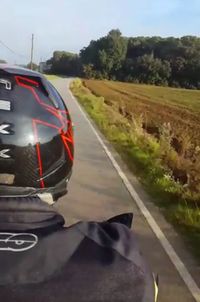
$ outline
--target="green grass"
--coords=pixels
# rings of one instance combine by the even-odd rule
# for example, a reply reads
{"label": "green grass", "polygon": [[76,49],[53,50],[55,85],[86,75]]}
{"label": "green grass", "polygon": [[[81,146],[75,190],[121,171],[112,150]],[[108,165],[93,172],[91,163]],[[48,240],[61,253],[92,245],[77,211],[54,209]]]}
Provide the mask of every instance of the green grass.
{"label": "green grass", "polygon": [[168,169],[163,166],[159,157],[160,145],[156,139],[144,133],[140,125],[140,119],[136,120],[134,125],[130,123],[127,119],[105,102],[105,98],[100,96],[96,96],[87,88],[83,86],[81,80],[75,80],[71,86],[71,90],[88,113],[98,126],[102,132],[112,144],[127,164],[130,170],[136,174],[138,178],[155,203],[159,206],[165,216],[177,229],[184,236],[186,243],[200,262],[200,209],[195,202],[191,203],[187,199],[182,197],[183,188],[181,184],[177,182],[171,177]]}
{"label": "green grass", "polygon": [[44,74],[45,77],[50,81],[50,80],[54,80],[59,79],[59,76],[55,75]]}

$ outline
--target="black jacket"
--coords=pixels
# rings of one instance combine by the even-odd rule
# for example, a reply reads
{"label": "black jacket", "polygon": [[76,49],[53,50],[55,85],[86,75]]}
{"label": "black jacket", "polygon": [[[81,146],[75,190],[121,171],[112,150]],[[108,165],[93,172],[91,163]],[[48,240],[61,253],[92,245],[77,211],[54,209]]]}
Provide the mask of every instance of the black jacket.
{"label": "black jacket", "polygon": [[0,301],[9,302],[73,302],[77,301],[98,302],[124,302],[154,302],[154,283],[152,275],[138,249],[134,234],[125,224],[129,224],[131,216],[127,214],[114,218],[107,222],[80,222],[67,228],[64,227],[64,218],[55,211],[53,207],[48,206],[35,197],[30,199],[0,200]]}

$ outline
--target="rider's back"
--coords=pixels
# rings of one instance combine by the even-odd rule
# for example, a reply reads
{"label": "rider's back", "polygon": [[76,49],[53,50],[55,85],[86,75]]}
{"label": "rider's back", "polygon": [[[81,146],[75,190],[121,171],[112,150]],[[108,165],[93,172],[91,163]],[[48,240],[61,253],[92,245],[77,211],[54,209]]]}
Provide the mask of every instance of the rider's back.
{"label": "rider's back", "polygon": [[68,228],[63,227],[63,218],[51,208],[38,202],[38,206],[30,202],[28,209],[26,200],[26,210],[21,204],[21,211],[15,213],[15,218],[2,210],[3,202],[0,206],[1,217],[5,217],[0,223],[0,268],[0,301],[19,302],[25,301],[34,302],[92,301],[127,302],[153,301],[154,291],[154,285],[151,273],[138,250],[134,234],[123,224],[114,222],[92,223],[81,222]]}

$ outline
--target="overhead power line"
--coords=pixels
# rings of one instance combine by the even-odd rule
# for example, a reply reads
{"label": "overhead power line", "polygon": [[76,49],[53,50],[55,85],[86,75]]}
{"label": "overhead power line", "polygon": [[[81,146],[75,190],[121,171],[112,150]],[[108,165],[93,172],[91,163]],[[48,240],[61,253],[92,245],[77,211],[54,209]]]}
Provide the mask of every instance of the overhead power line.
{"label": "overhead power line", "polygon": [[27,58],[28,56],[21,54],[18,53],[9,47],[1,40],[0,39],[0,43],[11,52],[16,55],[22,57]]}

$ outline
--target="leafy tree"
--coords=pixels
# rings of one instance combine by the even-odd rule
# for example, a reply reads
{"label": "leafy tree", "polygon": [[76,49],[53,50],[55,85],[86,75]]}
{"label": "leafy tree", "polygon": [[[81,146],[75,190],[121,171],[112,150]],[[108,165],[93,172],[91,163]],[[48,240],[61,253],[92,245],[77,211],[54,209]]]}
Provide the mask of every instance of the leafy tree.
{"label": "leafy tree", "polygon": [[193,36],[185,36],[181,38],[170,37],[166,38],[158,37],[133,37],[127,38],[122,36],[121,32],[117,29],[113,29],[107,35],[96,40],[92,40],[89,45],[81,50],[79,55],[74,54],[63,51],[55,51],[52,58],[48,62],[52,64],[52,72],[68,75],[79,75],[80,73],[87,78],[109,79],[141,83],[146,83],[158,85],[168,85],[177,87],[194,88],[200,89],[200,38]]}
{"label": "leafy tree", "polygon": [[[34,63],[32,63],[32,70],[37,71],[38,69],[38,65]],[[31,69],[31,63],[32,62],[28,63],[26,67],[29,69]]]}
{"label": "leafy tree", "polygon": [[103,37],[96,41],[91,41],[88,47],[82,49],[80,53],[81,60],[83,64],[93,64],[95,70],[96,70],[107,78],[112,78],[120,69],[126,57],[127,47],[127,39],[121,36],[121,32],[118,30],[111,30],[107,36]]}
{"label": "leafy tree", "polygon": [[153,57],[153,55],[145,55],[137,58],[136,61],[134,65],[133,74],[133,78],[137,79],[142,83],[152,84],[159,85],[166,85],[168,84],[168,80],[170,76],[171,70],[170,63],[166,61],[163,61],[159,59]]}
{"label": "leafy tree", "polygon": [[86,76],[84,77],[88,79],[91,78],[95,78],[95,72],[93,67],[95,67],[91,64],[87,64],[83,65],[83,71],[82,71],[84,76]]}
{"label": "leafy tree", "polygon": [[59,51],[54,51],[53,56],[48,62],[49,63],[53,66],[51,68],[51,72],[52,72],[56,74],[61,74],[65,75],[72,76],[76,75],[80,73],[80,64],[79,57],[77,54],[69,53],[71,52]]}

